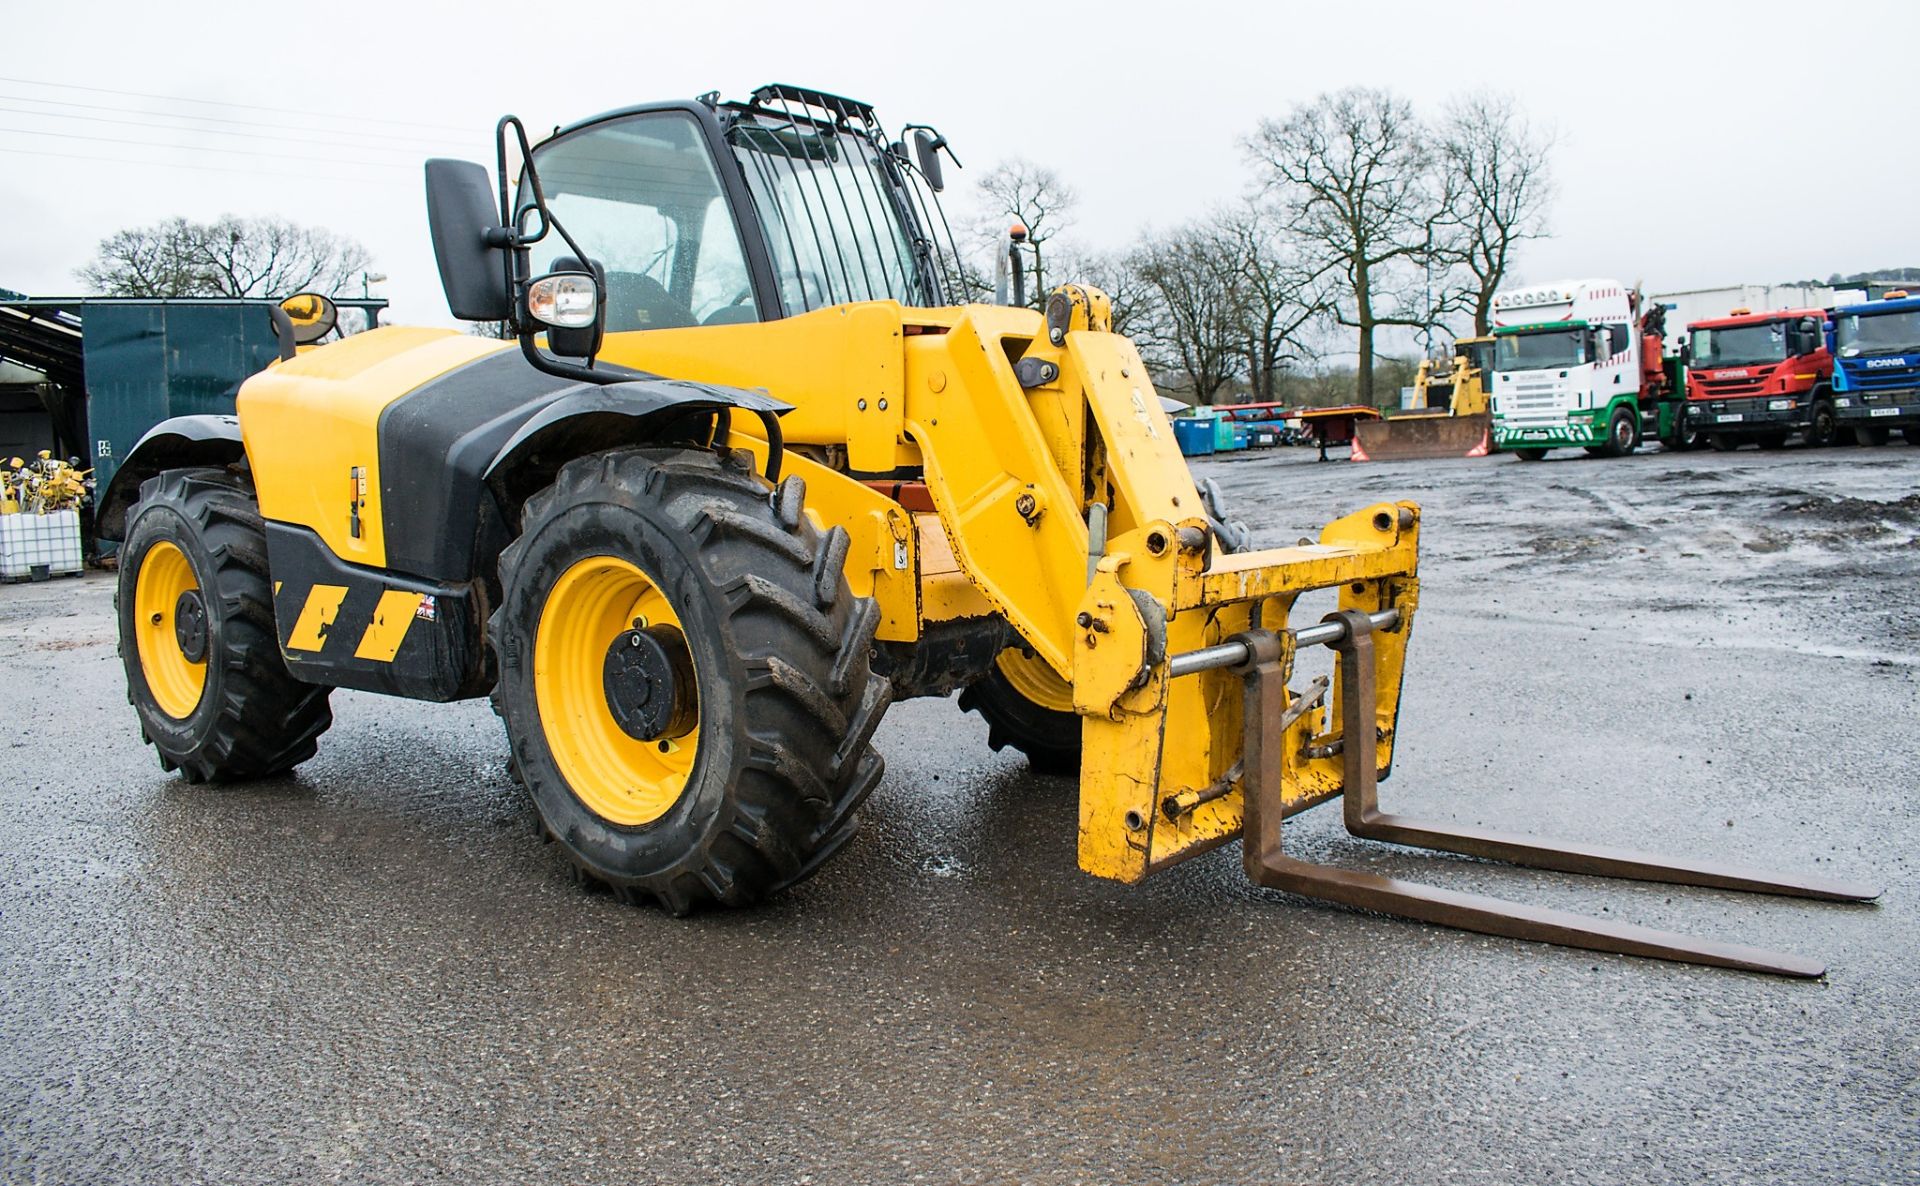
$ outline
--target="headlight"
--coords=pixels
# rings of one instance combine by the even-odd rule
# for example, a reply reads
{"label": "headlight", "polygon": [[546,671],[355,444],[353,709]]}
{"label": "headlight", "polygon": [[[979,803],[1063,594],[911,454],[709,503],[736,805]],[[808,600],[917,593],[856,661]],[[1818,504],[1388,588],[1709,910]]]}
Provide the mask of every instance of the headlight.
{"label": "headlight", "polygon": [[543,276],[530,283],[527,292],[527,311],[534,319],[552,327],[568,329],[588,328],[595,323],[597,311],[597,290],[594,278],[586,273],[562,272]]}
{"label": "headlight", "polygon": [[1769,410],[1778,411],[1792,409],[1795,405],[1794,400],[1790,399],[1771,399],[1768,404]]}
{"label": "headlight", "polygon": [[1846,397],[1837,397],[1834,401],[1836,407],[1848,407],[1852,406],[1852,402],[1850,398]]}

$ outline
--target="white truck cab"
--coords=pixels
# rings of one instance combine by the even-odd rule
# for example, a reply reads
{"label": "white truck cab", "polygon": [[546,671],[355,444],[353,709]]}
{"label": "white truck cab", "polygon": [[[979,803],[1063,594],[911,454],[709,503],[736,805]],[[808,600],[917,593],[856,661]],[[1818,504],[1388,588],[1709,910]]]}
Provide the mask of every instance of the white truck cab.
{"label": "white truck cab", "polygon": [[1615,279],[1586,279],[1517,288],[1497,293],[1493,301],[1494,373],[1491,392],[1493,446],[1533,460],[1556,447],[1583,447],[1592,452],[1623,456],[1640,443],[1640,398],[1643,370],[1641,333],[1637,332],[1638,293]]}

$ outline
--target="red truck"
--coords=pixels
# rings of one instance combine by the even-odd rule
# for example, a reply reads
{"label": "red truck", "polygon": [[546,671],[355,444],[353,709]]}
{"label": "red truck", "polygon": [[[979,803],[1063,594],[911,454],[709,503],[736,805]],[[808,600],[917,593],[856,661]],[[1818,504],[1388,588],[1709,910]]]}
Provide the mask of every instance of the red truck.
{"label": "red truck", "polygon": [[1834,362],[1825,338],[1826,311],[1815,307],[1757,312],[1736,308],[1728,316],[1688,324],[1686,403],[1684,429],[1689,435],[1704,434],[1713,448],[1727,452],[1752,441],[1764,449],[1780,448],[1796,433],[1810,446],[1833,445],[1837,429],[1831,387]]}

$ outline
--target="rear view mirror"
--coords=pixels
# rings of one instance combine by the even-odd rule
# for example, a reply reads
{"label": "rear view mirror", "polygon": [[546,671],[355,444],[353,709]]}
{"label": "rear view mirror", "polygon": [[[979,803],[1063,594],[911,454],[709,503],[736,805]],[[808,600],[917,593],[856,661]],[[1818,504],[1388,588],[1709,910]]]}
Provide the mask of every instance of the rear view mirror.
{"label": "rear view mirror", "polygon": [[937,193],[944,190],[943,170],[937,154],[944,141],[926,129],[915,129],[912,134],[912,141],[918,167],[928,186]]}
{"label": "rear view mirror", "polygon": [[509,321],[512,304],[502,251],[509,234],[501,223],[486,169],[472,162],[434,158],[426,163],[426,192],[430,232],[444,290],[452,316],[469,321]]}
{"label": "rear view mirror", "polygon": [[293,339],[297,345],[310,345],[322,339],[337,326],[338,309],[330,299],[317,293],[303,292],[286,298],[280,302],[280,307],[286,314],[291,326]]}

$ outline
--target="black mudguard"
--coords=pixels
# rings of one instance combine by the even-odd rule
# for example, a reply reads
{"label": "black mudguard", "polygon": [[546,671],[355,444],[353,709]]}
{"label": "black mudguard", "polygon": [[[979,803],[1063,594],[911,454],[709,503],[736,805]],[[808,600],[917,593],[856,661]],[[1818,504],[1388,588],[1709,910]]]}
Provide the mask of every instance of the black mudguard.
{"label": "black mudguard", "polygon": [[145,481],[168,469],[192,467],[225,467],[244,460],[245,452],[237,417],[229,415],[193,415],[165,419],[145,433],[116,470],[105,491],[100,494],[95,515],[95,533],[98,539],[115,542],[124,541],[126,516]]}

